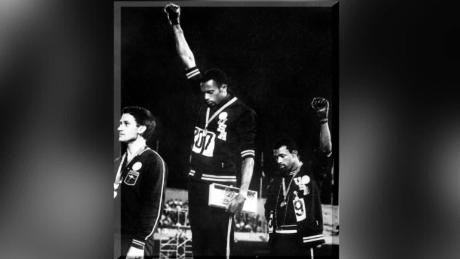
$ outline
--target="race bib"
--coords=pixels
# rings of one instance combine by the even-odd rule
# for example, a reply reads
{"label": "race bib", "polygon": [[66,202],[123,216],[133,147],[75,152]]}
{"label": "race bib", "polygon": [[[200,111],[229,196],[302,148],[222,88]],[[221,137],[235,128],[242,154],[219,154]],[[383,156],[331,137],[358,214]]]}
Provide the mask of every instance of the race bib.
{"label": "race bib", "polygon": [[194,141],[192,149],[192,151],[198,154],[201,154],[208,157],[213,157],[213,154],[215,146],[215,142],[216,134],[210,131],[204,130],[198,127],[195,127],[194,136]]}
{"label": "race bib", "polygon": [[270,234],[274,232],[273,223],[273,212],[270,212],[270,214],[268,224],[268,233]]}
{"label": "race bib", "polygon": [[295,197],[293,201],[293,206],[297,222],[299,222],[306,219],[305,202],[303,198],[299,198],[296,190],[294,193]]}

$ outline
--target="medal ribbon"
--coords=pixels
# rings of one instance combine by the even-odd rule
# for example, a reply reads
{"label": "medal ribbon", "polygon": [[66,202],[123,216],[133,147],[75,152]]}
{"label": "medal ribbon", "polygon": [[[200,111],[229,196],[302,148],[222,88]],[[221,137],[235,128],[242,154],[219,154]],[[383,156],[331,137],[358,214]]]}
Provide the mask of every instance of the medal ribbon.
{"label": "medal ribbon", "polygon": [[116,175],[115,184],[119,184],[121,181],[121,169],[123,165],[124,161],[125,157],[126,159],[126,154],[127,153],[123,154],[120,164],[118,168],[117,174]]}
{"label": "medal ribbon", "polygon": [[287,202],[286,198],[291,186],[293,180],[300,171],[300,167],[301,168],[303,164],[304,163],[300,162],[300,165],[297,171],[297,172],[294,173],[288,185],[288,187],[286,191],[285,183],[285,179],[284,176],[282,180],[283,194],[283,202],[285,203]]}
{"label": "medal ribbon", "polygon": [[233,98],[216,111],[209,119],[210,109],[208,106],[206,113],[206,120],[205,129],[207,129],[207,127],[212,120],[221,112],[226,108],[233,103],[238,99],[237,97],[233,97]]}

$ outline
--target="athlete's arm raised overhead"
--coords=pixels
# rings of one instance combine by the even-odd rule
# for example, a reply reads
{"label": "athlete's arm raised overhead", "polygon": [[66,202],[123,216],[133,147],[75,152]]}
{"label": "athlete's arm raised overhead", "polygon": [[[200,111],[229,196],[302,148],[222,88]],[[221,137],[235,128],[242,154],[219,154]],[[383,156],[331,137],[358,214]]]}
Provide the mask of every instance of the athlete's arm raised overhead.
{"label": "athlete's arm raised overhead", "polygon": [[164,10],[171,25],[173,30],[176,48],[177,52],[185,67],[185,69],[190,69],[195,67],[196,65],[194,56],[185,38],[184,33],[180,25],[180,13],[181,11],[180,6],[170,3],[165,6]]}
{"label": "athlete's arm raised overhead", "polygon": [[314,111],[320,125],[320,135],[319,148],[322,152],[328,156],[331,154],[332,150],[331,136],[328,124],[328,120],[329,104],[328,100],[322,97],[316,97],[311,101],[311,106]]}

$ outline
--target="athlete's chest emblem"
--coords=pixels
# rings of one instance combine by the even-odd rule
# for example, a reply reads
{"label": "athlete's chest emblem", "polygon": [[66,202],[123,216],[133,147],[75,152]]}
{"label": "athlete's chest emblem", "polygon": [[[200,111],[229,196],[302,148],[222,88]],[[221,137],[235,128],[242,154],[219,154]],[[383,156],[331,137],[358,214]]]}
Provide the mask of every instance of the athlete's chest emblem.
{"label": "athlete's chest emblem", "polygon": [[133,164],[132,169],[132,170],[137,171],[138,171],[142,168],[142,164],[141,162],[137,162]]}
{"label": "athlete's chest emblem", "polygon": [[124,180],[124,183],[128,185],[133,186],[135,185],[139,176],[139,172],[132,170],[130,170]]}
{"label": "athlete's chest emblem", "polygon": [[226,112],[221,112],[218,117],[219,119],[217,123],[218,123],[217,131],[219,132],[218,139],[225,141],[226,141],[227,134],[226,129],[227,125],[226,124],[228,117],[228,113]]}
{"label": "athlete's chest emblem", "polygon": [[294,181],[297,186],[298,186],[300,191],[302,191],[304,196],[308,195],[310,193],[309,189],[307,185],[310,181],[310,177],[306,175],[299,177],[294,178]]}

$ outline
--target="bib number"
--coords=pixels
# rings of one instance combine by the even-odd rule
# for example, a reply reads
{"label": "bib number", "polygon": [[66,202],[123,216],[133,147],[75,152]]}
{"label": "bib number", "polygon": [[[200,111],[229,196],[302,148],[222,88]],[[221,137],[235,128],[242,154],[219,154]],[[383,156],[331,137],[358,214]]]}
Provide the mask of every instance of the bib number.
{"label": "bib number", "polygon": [[306,219],[305,203],[303,198],[300,198],[296,197],[293,201],[293,205],[296,218],[297,222],[299,222]]}
{"label": "bib number", "polygon": [[198,154],[201,154],[208,157],[213,157],[213,154],[215,146],[215,140],[216,136],[215,133],[201,129],[202,128],[195,127],[194,134],[194,142],[193,144],[192,151]]}
{"label": "bib number", "polygon": [[268,224],[268,233],[270,234],[274,232],[273,221],[274,220],[273,217],[273,212],[270,212],[270,214]]}

